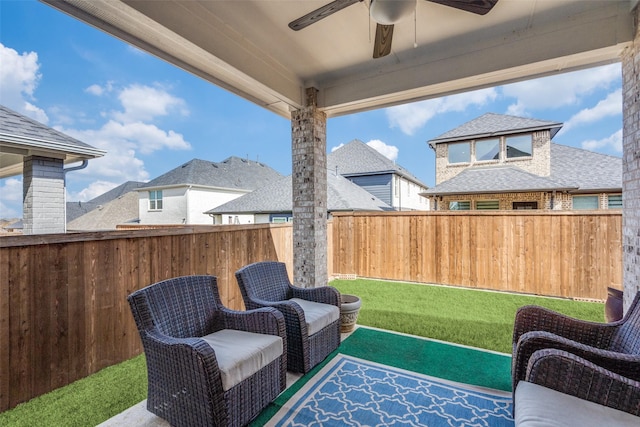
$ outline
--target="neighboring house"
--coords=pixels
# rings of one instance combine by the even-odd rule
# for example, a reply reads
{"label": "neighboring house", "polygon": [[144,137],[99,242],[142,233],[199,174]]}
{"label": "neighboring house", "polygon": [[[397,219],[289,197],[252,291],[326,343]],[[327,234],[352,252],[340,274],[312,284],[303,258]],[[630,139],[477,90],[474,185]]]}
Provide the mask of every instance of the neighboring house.
{"label": "neighboring house", "polygon": [[428,199],[420,195],[429,188],[408,171],[363,142],[356,139],[344,145],[327,155],[327,167],[329,171],[336,172],[363,188],[396,210],[429,210]]}
{"label": "neighboring house", "polygon": [[433,210],[482,210],[551,209],[560,210],[583,209],[622,209],[622,158],[615,157],[550,142],[561,127],[563,123],[488,113],[429,141],[436,154],[436,185],[422,194],[430,199]]}
{"label": "neighboring house", "polygon": [[146,185],[146,183],[133,181],[128,181],[87,202],[67,202],[67,231],[114,230],[119,225],[139,222],[138,213],[138,193],[136,190],[140,187]]}
{"label": "neighboring house", "polygon": [[[282,223],[292,221],[292,180],[290,175],[273,183],[208,211],[205,213],[213,217],[213,224]],[[327,210],[329,216],[332,212],[343,211],[374,211],[393,210],[390,206],[342,176],[329,171],[327,175]]]}
{"label": "neighboring house", "polygon": [[[82,142],[0,105],[0,178],[23,174],[23,218],[22,222],[24,234],[64,233],[66,229],[65,198],[65,181],[70,179],[69,172],[86,167],[89,160],[103,156],[105,152]],[[64,167],[77,162],[80,166]]]}
{"label": "neighboring house", "polygon": [[273,182],[283,177],[277,171],[262,163],[236,157],[230,157],[219,163],[197,159],[192,160],[156,178],[138,189],[139,199],[139,216],[141,224],[212,224],[211,217],[204,212]]}
{"label": "neighboring house", "polygon": [[101,204],[87,213],[71,221],[67,225],[68,231],[81,231],[116,230],[118,225],[138,223],[138,195],[136,191],[131,191],[119,197],[104,204]]}

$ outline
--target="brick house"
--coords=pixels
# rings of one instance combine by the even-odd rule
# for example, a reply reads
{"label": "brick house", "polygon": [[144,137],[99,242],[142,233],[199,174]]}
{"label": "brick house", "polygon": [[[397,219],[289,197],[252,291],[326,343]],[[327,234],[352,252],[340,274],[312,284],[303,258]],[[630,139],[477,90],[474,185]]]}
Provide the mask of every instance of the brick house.
{"label": "brick house", "polygon": [[439,136],[427,142],[436,154],[436,185],[421,194],[429,199],[433,210],[492,210],[541,209],[552,210],[593,209],[622,209],[622,158],[615,157],[550,142],[561,128],[563,123],[488,113]]}

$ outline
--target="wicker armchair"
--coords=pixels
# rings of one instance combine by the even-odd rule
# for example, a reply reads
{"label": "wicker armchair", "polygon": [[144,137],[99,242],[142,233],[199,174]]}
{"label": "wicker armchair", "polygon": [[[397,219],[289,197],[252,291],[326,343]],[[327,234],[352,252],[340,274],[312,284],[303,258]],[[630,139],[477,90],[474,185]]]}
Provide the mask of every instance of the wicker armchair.
{"label": "wicker armchair", "polygon": [[640,416],[640,382],[624,377],[599,366],[573,354],[558,349],[546,349],[534,352],[529,360],[526,371],[525,380],[563,393],[629,413],[636,416]]}
{"label": "wicker armchair", "polygon": [[284,318],[277,310],[269,308],[248,312],[231,311],[223,306],[219,297],[216,278],[212,276],[185,276],[162,281],[132,293],[128,299],[143,345],[147,362],[148,380],[148,410],[169,422],[173,426],[244,426],[262,411],[286,386],[286,336]]}
{"label": "wicker armchair", "polygon": [[[335,288],[328,286],[307,289],[292,286],[284,263],[268,261],[255,263],[245,266],[235,273],[247,310],[262,307],[273,307],[281,311],[285,318],[287,338],[287,362],[289,371],[306,373],[323,360],[340,345],[340,320],[339,316],[340,294]],[[308,302],[312,302],[310,308]]]}
{"label": "wicker armchair", "polygon": [[518,382],[525,378],[529,361],[534,352],[541,349],[553,348],[571,353],[605,369],[635,381],[640,381],[640,293],[638,293],[626,314],[620,321],[609,323],[597,323],[578,320],[537,306],[523,306],[517,311],[514,325],[512,371],[514,391]]}

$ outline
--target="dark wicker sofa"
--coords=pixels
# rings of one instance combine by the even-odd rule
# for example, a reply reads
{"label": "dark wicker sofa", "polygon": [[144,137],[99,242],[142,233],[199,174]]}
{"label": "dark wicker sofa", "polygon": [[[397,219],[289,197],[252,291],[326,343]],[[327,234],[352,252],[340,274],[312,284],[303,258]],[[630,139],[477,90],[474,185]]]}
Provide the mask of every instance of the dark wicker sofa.
{"label": "dark wicker sofa", "polygon": [[610,426],[623,427],[640,426],[640,382],[627,378],[605,369],[576,355],[557,349],[536,350],[529,359],[524,379],[518,382],[514,395],[514,418],[516,427],[544,426],[549,427],[595,427]]}
{"label": "dark wicker sofa", "polygon": [[513,338],[513,358],[512,365],[513,389],[515,390],[519,381],[524,380],[531,355],[537,350],[553,348],[566,351],[593,363],[605,369],[636,381],[640,381],[640,293],[638,293],[621,321],[609,323],[588,322],[568,317],[544,308],[535,306],[521,307],[516,313]]}

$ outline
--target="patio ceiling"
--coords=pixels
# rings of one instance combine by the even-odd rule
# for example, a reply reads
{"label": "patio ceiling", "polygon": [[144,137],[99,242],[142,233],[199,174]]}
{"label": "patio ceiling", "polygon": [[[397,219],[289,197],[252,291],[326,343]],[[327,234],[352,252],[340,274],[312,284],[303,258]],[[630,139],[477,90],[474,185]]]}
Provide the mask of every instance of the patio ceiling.
{"label": "patio ceiling", "polygon": [[211,0],[173,1],[107,0],[42,0],[42,1],[253,102],[286,117],[305,104],[305,87],[318,88],[318,107],[330,117],[445,95],[619,61],[620,54],[633,38],[633,27],[630,10],[639,0],[500,0],[488,14],[482,16],[423,0],[417,0],[415,28],[412,17],[395,25],[391,54],[382,58],[372,59],[376,24],[368,15],[368,0],[356,3],[299,31],[290,30],[288,23],[330,2],[326,0]]}

